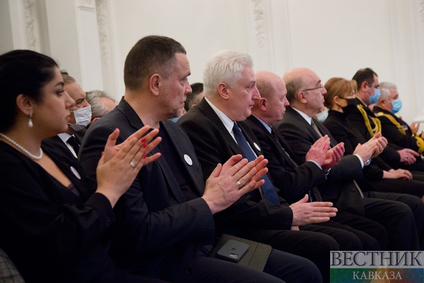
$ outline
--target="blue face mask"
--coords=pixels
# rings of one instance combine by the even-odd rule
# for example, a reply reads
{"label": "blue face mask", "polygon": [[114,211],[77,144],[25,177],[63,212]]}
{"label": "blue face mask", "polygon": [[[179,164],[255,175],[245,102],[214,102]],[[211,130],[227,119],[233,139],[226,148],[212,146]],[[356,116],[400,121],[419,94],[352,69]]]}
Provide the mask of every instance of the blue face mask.
{"label": "blue face mask", "polygon": [[318,114],[317,115],[317,120],[321,122],[324,122],[328,116],[328,111],[326,110]]}
{"label": "blue face mask", "polygon": [[393,101],[392,100],[392,104],[393,108],[389,111],[394,114],[398,112],[402,107],[402,102],[399,98],[397,99]]}
{"label": "blue face mask", "polygon": [[374,91],[374,95],[369,97],[369,100],[370,104],[375,104],[378,100],[380,96],[381,92],[380,93],[380,89],[375,88]]}

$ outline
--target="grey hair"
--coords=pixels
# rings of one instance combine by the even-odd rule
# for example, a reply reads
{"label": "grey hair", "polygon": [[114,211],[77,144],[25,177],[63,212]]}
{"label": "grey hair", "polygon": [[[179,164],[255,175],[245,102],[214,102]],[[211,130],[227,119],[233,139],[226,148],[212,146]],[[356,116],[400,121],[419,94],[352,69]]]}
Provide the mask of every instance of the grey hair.
{"label": "grey hair", "polygon": [[222,50],[214,55],[206,64],[203,75],[204,89],[205,96],[207,96],[216,93],[219,83],[223,82],[227,83],[231,87],[233,87],[241,77],[241,73],[246,66],[253,67],[253,60],[249,54],[236,51]]}
{"label": "grey hair", "polygon": [[397,89],[397,87],[394,83],[388,82],[383,82],[379,84],[379,88],[381,92],[381,94],[379,100],[387,99],[390,95],[390,89]]}
{"label": "grey hair", "polygon": [[109,99],[115,103],[116,103],[116,100],[109,96],[106,92],[99,90],[94,90],[86,92],[86,99],[89,104],[90,104],[92,112],[92,118],[98,118],[103,116],[108,113],[109,110],[105,107],[104,103],[102,102],[100,98],[105,98]]}

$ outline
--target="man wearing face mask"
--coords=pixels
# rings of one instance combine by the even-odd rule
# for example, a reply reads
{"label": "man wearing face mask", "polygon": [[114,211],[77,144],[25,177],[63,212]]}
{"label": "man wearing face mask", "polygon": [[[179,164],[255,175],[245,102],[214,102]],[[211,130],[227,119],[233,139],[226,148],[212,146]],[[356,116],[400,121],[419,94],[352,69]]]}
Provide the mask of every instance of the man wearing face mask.
{"label": "man wearing face mask", "polygon": [[380,84],[381,94],[373,110],[373,111],[380,121],[383,133],[386,138],[398,146],[411,149],[421,154],[424,152],[424,141],[420,135],[414,135],[408,124],[394,114],[398,112],[401,109],[402,105],[396,85],[389,82],[384,82]]}
{"label": "man wearing face mask", "polygon": [[[371,68],[365,68],[357,71],[353,78],[357,84],[356,100],[349,101],[348,105],[344,110],[346,117],[360,134],[367,140],[373,136],[378,132],[381,132],[381,122],[369,108],[369,106],[373,100],[372,96],[380,96],[378,77],[376,73]],[[409,148],[404,148],[395,144],[389,139],[388,145],[380,155],[383,160],[394,169],[401,168],[413,171],[424,171],[424,162],[417,158],[419,154]],[[383,131],[383,136],[385,136]]]}
{"label": "man wearing face mask", "polygon": [[86,94],[73,77],[69,76],[66,72],[62,72],[62,76],[64,81],[64,89],[76,103],[71,108],[71,115],[67,132],[63,133],[51,138],[49,138],[43,141],[43,146],[47,146],[56,151],[58,155],[64,154],[68,156],[78,157],[79,148],[87,127],[90,123],[92,117],[90,104],[86,101]]}

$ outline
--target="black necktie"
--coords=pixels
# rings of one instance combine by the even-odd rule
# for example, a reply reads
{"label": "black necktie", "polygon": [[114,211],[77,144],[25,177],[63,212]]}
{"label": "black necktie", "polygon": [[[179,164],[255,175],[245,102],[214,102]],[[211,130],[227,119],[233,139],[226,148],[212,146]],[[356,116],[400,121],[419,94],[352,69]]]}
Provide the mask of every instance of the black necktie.
{"label": "black necktie", "polygon": [[[236,123],[234,123],[233,130],[234,135],[237,142],[240,148],[249,162],[255,160],[256,156],[255,154],[249,145],[246,139],[240,129]],[[279,198],[272,183],[267,174],[265,174],[261,179],[265,180],[265,183],[261,186],[262,192],[263,197],[270,202],[276,205],[280,204]]]}
{"label": "black necktie", "polygon": [[68,144],[71,145],[71,146],[74,150],[77,156],[79,151],[80,146],[78,142],[74,136],[70,136],[67,141]]}
{"label": "black necktie", "polygon": [[[299,166],[298,165],[290,156],[281,144],[279,140],[279,138],[275,131],[275,130],[272,126],[271,129],[271,134],[280,146],[281,148],[288,158],[289,162],[291,162],[295,168]],[[315,187],[311,189],[316,201],[323,201],[322,197],[317,187]]]}

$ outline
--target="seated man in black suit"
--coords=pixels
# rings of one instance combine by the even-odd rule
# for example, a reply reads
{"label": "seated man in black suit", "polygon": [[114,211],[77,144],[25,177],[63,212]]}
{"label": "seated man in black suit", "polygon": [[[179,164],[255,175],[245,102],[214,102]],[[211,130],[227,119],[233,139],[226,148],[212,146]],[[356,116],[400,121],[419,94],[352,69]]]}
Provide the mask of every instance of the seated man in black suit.
{"label": "seated man in black suit", "polygon": [[[367,139],[368,139],[378,132],[381,132],[381,122],[369,108],[370,101],[370,97],[374,95],[379,86],[378,77],[376,73],[371,68],[359,69],[352,79],[357,82],[356,102],[350,103],[347,107],[343,108],[347,118],[356,129]],[[420,158],[418,153],[411,149],[399,146],[389,140],[388,146],[385,149],[380,156],[385,162],[395,169],[402,168],[412,171],[424,171],[424,163]]]}
{"label": "seated man in black suit", "polygon": [[[141,169],[132,186],[125,194],[127,205],[125,224],[120,229],[111,245],[110,253],[116,264],[121,268],[136,273],[178,282],[279,282],[283,279],[292,282],[321,282],[319,271],[313,263],[305,259],[275,250],[271,251],[263,273],[240,265],[208,257],[215,239],[215,228],[213,215],[223,210],[252,188],[261,185],[263,181],[256,181],[267,171],[263,167],[266,162],[262,157],[246,165],[247,160],[239,161],[241,156],[233,156],[220,165],[215,165],[215,169],[208,179],[204,182],[199,162],[189,139],[180,126],[168,119],[181,115],[186,95],[191,89],[187,78],[190,74],[190,68],[184,47],[173,39],[161,36],[147,36],[138,41],[127,56],[124,69],[125,93],[123,98],[116,108],[90,126],[83,140],[80,155],[80,160],[89,177],[95,179],[95,169],[108,136],[116,127],[120,129],[119,143],[145,124],[160,129],[159,134],[162,140],[158,148],[163,156]],[[279,213],[273,220],[277,224],[284,221]]]}
{"label": "seated man in black suit", "polygon": [[203,91],[203,83],[199,82],[198,82],[190,85],[192,90],[192,92],[187,95],[187,98],[185,102],[185,106],[184,107],[187,112],[194,106],[200,102],[204,96]]}
{"label": "seated man in black suit", "polygon": [[91,107],[92,117],[90,124],[90,125],[97,120],[105,115],[111,111],[115,108],[117,104],[115,100],[104,91],[98,90],[94,90],[86,92],[86,99],[88,103],[89,103]]}
{"label": "seated man in black suit", "polygon": [[[248,127],[241,122],[234,122],[244,120],[250,115],[254,100],[260,97],[255,84],[256,79],[252,67],[252,58],[247,54],[231,51],[222,51],[211,58],[206,65],[204,76],[205,98],[176,122],[182,125],[191,139],[202,167],[203,175],[207,176],[213,170],[214,164],[221,162],[234,154],[242,154],[247,157],[255,158],[263,153],[258,141]],[[265,184],[261,189],[253,192],[237,201],[234,205],[219,215],[217,221],[217,227],[224,232],[268,244],[274,248],[300,255],[312,260],[320,269],[325,281],[329,281],[329,250],[340,248],[338,244],[343,245],[360,244],[357,238],[347,242],[343,235],[337,238],[337,245],[332,237],[322,233],[313,232],[313,227],[308,231],[308,224],[328,221],[330,217],[320,217],[319,212],[328,210],[333,204],[328,202],[307,203],[307,196],[303,195],[301,200],[290,205],[278,195],[271,181],[266,177]],[[276,213],[280,214],[280,222],[273,221]],[[304,217],[309,214],[314,217],[309,219]],[[304,225],[299,231],[292,231],[290,227],[297,230]],[[345,231],[336,231],[341,234]]]}
{"label": "seated man in black suit", "polygon": [[[338,187],[342,188],[346,185],[344,181],[331,182],[333,175],[328,173],[334,164],[331,152],[336,151],[338,160],[343,154],[343,147],[340,143],[328,152],[330,138],[326,136],[319,139],[313,144],[306,155],[306,163],[299,162],[285,139],[272,125],[281,120],[289,103],[286,97],[287,91],[283,80],[276,74],[260,70],[256,74],[256,83],[262,98],[256,99],[252,111],[252,115],[248,117],[245,123],[249,126],[259,141],[264,155],[269,162],[267,166],[274,185],[279,188],[281,196],[291,202],[298,201],[305,193],[309,193],[315,200],[323,200],[317,188],[318,184],[321,189],[330,186],[334,191]],[[367,221],[368,225],[364,228],[372,227],[371,230],[360,231],[348,226],[340,224],[331,220],[318,225],[329,226],[348,231],[356,235],[362,241],[364,250],[380,250],[386,248],[387,240],[387,233],[384,227],[373,221],[339,210],[336,219],[347,218],[359,221]],[[364,232],[370,233],[374,238]]]}
{"label": "seated man in black suit", "polygon": [[[346,208],[356,208],[355,214],[368,218],[383,225],[387,230],[389,237],[388,249],[395,250],[418,250],[419,246],[418,234],[421,234],[424,214],[424,208],[420,199],[414,196],[401,194],[372,192],[372,187],[368,186],[368,190],[363,192],[360,190],[365,188],[365,183],[361,182],[362,174],[355,176],[349,176],[350,172],[364,166],[368,159],[358,152],[370,143],[366,143],[357,147],[353,155],[344,156],[340,162],[331,169],[332,180],[336,181],[342,177],[346,182],[348,189],[337,190],[330,186],[326,186],[320,190],[324,200],[334,200],[339,210],[346,210]],[[292,150],[300,162],[305,162],[307,153],[312,144],[323,135],[329,135],[333,147],[337,144],[325,126],[311,117],[322,108],[324,100],[323,94],[327,92],[321,82],[320,78],[311,70],[304,68],[295,68],[286,72],[283,77],[287,88],[287,98],[291,104],[286,109],[282,122],[277,128],[289,143]],[[357,229],[362,230],[363,223],[358,223]],[[397,201],[404,201],[407,205]],[[360,181],[361,188],[357,185]]]}
{"label": "seated man in black suit", "polygon": [[424,141],[421,135],[415,135],[405,121],[395,115],[400,109],[402,105],[396,85],[389,82],[382,82],[380,85],[380,90],[381,94],[373,109],[373,111],[381,123],[382,132],[387,139],[400,147],[412,149],[420,154],[424,153]]}
{"label": "seated man in black suit", "polygon": [[92,115],[91,114],[91,107],[86,98],[86,94],[82,89],[75,79],[66,73],[62,72],[62,76],[64,81],[64,89],[74,101],[76,103],[71,108],[71,117],[69,122],[67,131],[56,136],[43,140],[43,146],[48,147],[55,151],[59,156],[63,155],[67,157],[72,156],[77,159],[81,142],[86,130],[86,127],[90,124]]}

